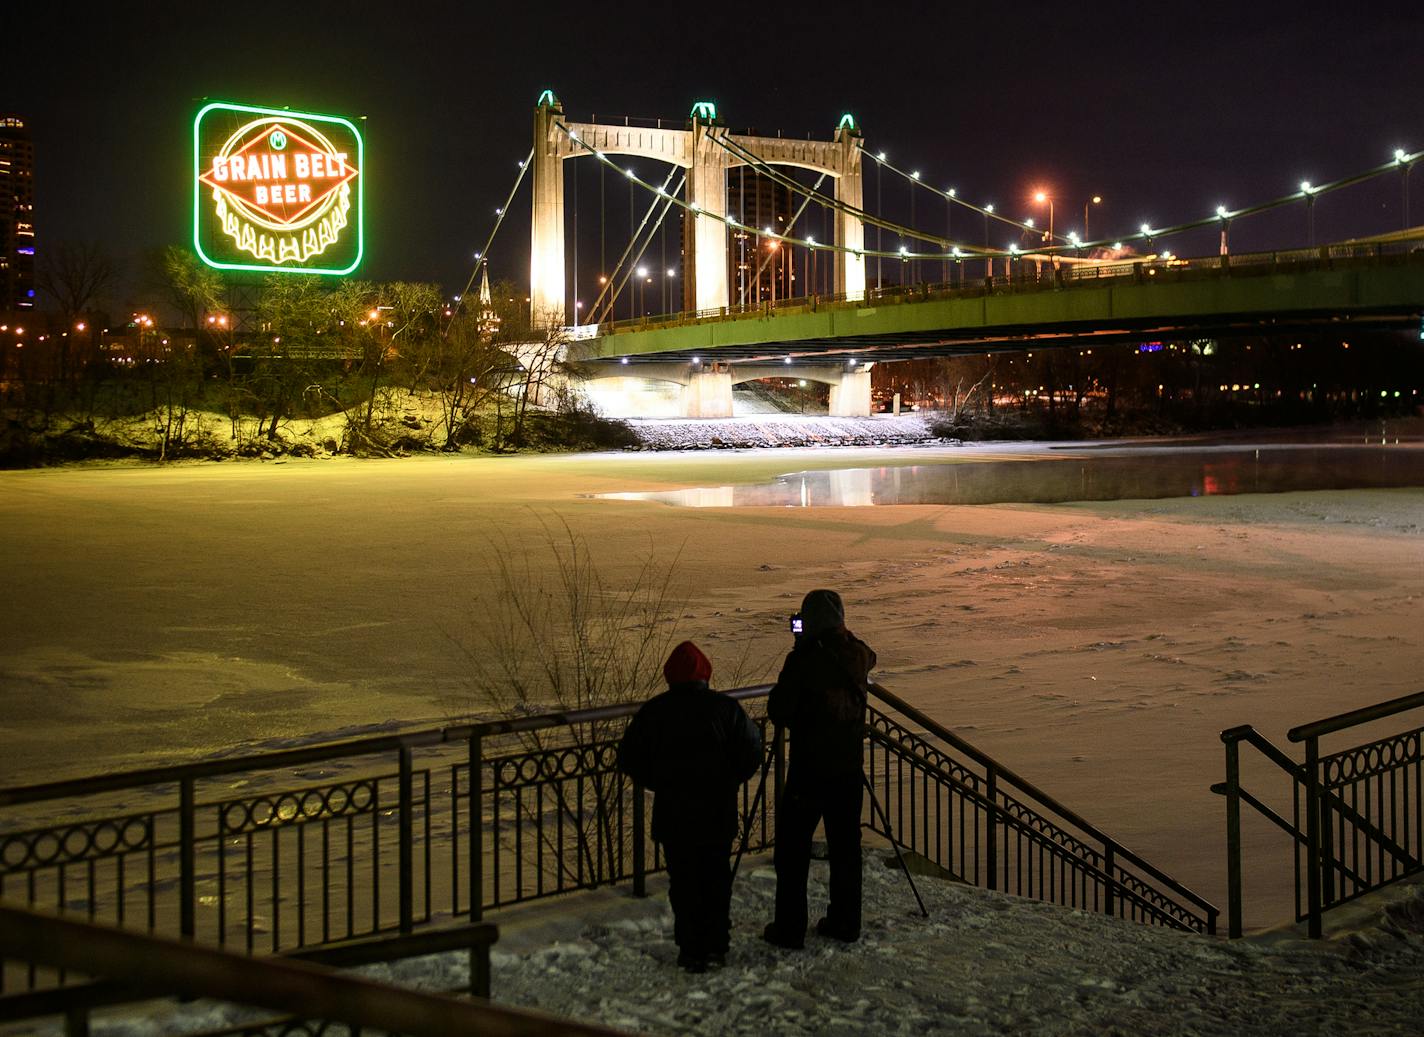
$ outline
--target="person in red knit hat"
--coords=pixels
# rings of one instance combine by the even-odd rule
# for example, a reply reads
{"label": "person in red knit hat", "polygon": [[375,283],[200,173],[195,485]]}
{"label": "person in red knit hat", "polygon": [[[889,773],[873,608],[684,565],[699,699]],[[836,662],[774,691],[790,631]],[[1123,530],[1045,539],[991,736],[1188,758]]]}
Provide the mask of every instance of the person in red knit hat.
{"label": "person in red knit hat", "polygon": [[618,751],[618,768],[654,794],[652,837],[661,844],[669,875],[669,899],[674,915],[674,937],[679,950],[678,965],[692,972],[705,972],[709,966],[723,964],[729,947],[731,876],[729,857],[738,832],[737,789],[759,770],[763,752],[761,733],[737,701],[710,690],[711,663],[695,644],[685,640],[674,649],[663,668],[669,689],[646,702],[628,724]]}

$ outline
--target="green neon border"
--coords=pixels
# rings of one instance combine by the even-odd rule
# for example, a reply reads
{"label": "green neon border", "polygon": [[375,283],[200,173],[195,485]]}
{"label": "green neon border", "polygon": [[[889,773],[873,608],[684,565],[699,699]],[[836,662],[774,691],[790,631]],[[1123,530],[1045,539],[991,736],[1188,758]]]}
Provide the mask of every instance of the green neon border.
{"label": "green neon border", "polygon": [[[364,256],[364,140],[358,128],[347,118],[283,109],[276,109],[225,102],[212,102],[200,109],[194,117],[193,130],[193,245],[200,260],[213,269],[332,276],[344,276],[356,270]],[[301,118],[341,125],[350,130],[358,145],[358,188],[357,253],[351,264],[344,269],[222,263],[212,259],[203,250],[200,239],[200,214],[202,190],[199,145],[199,129],[205,116],[216,109],[264,115]]]}

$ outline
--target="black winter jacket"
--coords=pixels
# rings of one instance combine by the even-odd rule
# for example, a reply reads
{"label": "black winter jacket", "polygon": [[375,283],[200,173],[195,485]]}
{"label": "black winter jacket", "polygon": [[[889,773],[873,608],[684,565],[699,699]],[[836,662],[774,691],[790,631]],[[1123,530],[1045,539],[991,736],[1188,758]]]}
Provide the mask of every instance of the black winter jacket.
{"label": "black winter jacket", "polygon": [[725,845],[738,835],[737,789],[759,769],[762,761],[762,735],[737,701],[709,689],[705,681],[680,683],[645,703],[629,723],[618,750],[618,768],[654,793],[652,836],[658,842],[675,841]]}
{"label": "black winter jacket", "polygon": [[790,735],[790,757],[788,781],[815,781],[861,773],[862,767],[868,675],[876,660],[875,652],[844,628],[801,635],[787,658],[768,700],[768,714],[773,723],[786,727]]}

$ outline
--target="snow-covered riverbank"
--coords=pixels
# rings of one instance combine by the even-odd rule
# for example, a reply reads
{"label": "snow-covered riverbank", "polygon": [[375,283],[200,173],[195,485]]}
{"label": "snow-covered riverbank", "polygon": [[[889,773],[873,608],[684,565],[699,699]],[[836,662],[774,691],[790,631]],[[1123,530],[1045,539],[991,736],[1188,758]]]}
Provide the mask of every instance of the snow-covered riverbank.
{"label": "snow-covered riverbank", "polygon": [[[625,888],[576,895],[497,914],[502,936],[493,953],[493,1000],[645,1034],[733,1037],[919,1034],[994,1035],[1181,1035],[1185,1037],[1418,1035],[1424,1015],[1424,885],[1400,884],[1328,917],[1327,939],[1312,942],[1289,928],[1237,941],[1165,930],[924,877],[916,879],[931,915],[921,919],[905,879],[885,847],[866,848],[865,923],[861,941],[848,947],[810,934],[800,953],[774,949],[757,937],[773,906],[774,874],[767,857],[747,860],[734,890],[732,946],[726,967],[694,976],[676,967],[671,915],[661,879],[650,881],[651,897],[635,900]],[[164,1009],[131,1009],[95,1023],[95,1037],[149,1037],[228,1026],[254,1015],[228,1006],[201,1003]],[[458,990],[468,976],[462,955],[446,955],[361,970],[373,978],[431,990]],[[813,864],[810,894],[813,920],[824,903],[825,864]]]}

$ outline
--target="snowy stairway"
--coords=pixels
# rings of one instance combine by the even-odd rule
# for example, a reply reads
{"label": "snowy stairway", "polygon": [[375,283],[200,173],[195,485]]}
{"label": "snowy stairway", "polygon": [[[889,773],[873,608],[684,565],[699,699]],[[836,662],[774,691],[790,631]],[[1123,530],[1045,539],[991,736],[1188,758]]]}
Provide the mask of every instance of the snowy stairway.
{"label": "snowy stairway", "polygon": [[[1219,909],[1112,839],[1082,817],[884,688],[874,685],[867,739],[867,775],[891,825],[872,810],[868,826],[943,868],[958,879],[977,886],[1155,925],[1215,934]],[[913,731],[890,712],[920,727]]]}

